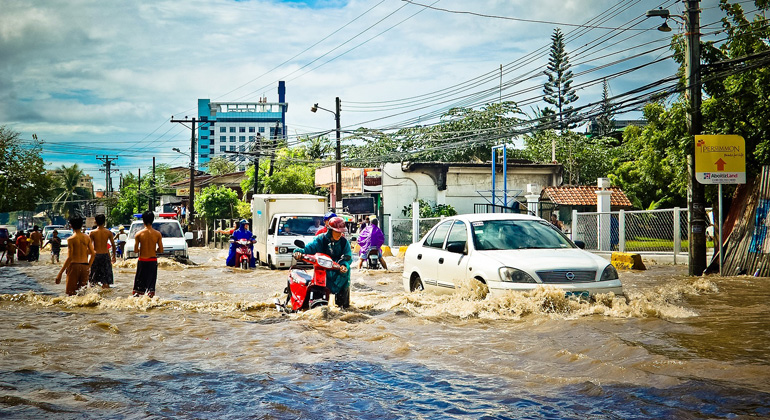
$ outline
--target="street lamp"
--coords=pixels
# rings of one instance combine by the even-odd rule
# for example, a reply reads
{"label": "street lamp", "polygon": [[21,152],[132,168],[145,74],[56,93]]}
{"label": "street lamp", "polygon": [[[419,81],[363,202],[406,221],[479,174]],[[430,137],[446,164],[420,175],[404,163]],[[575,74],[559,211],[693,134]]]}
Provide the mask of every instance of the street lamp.
{"label": "street lamp", "polygon": [[[700,46],[699,19],[700,15],[699,0],[684,0],[686,4],[686,16],[671,15],[667,9],[654,9],[647,12],[646,17],[659,17],[667,19],[676,17],[682,19],[686,26],[686,67],[689,113],[688,130],[691,137],[702,133],[701,110]],[[694,159],[695,147],[694,143],[690,152],[688,165],[689,175],[688,189],[689,231],[689,276],[699,276],[706,268],[706,240],[705,229],[706,225],[705,202],[705,187],[695,179]],[[664,20],[664,24],[657,29],[666,32],[671,30]]]}
{"label": "street lamp", "polygon": [[337,199],[342,200],[341,163],[341,152],[340,133],[341,129],[340,124],[340,111],[341,105],[339,97],[336,97],[336,112],[325,108],[321,107],[316,103],[310,108],[311,112],[316,113],[318,109],[321,109],[331,113],[335,116],[336,126],[336,142],[335,157],[336,161],[335,180],[334,208],[336,208]]}

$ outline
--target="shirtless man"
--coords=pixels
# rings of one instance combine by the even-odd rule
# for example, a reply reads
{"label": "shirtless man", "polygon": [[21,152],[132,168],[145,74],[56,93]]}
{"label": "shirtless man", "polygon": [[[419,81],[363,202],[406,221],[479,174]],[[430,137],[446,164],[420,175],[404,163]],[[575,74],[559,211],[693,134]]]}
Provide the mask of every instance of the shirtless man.
{"label": "shirtless man", "polygon": [[142,216],[144,228],[135,235],[135,244],[134,248],[138,253],[137,271],[136,272],[133,290],[133,296],[138,297],[147,292],[148,297],[152,298],[155,294],[155,288],[157,277],[157,253],[163,253],[162,237],[161,233],[151,227],[154,220],[154,213],[147,210]]}
{"label": "shirtless man", "polygon": [[[92,242],[94,250],[96,254],[90,271],[89,282],[93,286],[101,282],[103,289],[108,289],[113,282],[112,264],[116,262],[116,250],[114,236],[112,232],[104,227],[105,221],[105,214],[98,214],[95,218],[97,224],[97,228],[88,234]],[[108,250],[108,242],[112,247]],[[110,250],[111,248],[111,258],[110,255]]]}
{"label": "shirtless man", "polygon": [[28,257],[28,261],[38,261],[39,259],[40,248],[43,242],[43,236],[40,231],[38,226],[34,226],[31,234],[30,235],[30,247]]}
{"label": "shirtless man", "polygon": [[75,217],[69,221],[74,233],[68,240],[68,255],[60,271],[57,276],[55,283],[60,285],[61,281],[62,275],[66,270],[67,276],[65,290],[67,295],[75,295],[78,289],[87,285],[90,265],[93,263],[95,253],[90,238],[81,232],[83,222],[83,218]]}

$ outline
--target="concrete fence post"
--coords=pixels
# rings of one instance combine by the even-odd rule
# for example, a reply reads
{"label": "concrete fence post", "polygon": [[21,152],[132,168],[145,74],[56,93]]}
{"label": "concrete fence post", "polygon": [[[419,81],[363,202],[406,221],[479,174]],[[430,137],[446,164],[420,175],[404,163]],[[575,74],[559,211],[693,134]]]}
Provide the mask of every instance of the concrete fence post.
{"label": "concrete fence post", "polygon": [[419,203],[420,202],[416,201],[412,203],[412,229],[413,227],[412,243],[419,241]]}
{"label": "concrete fence post", "polygon": [[571,221],[572,226],[571,233],[570,233],[572,241],[581,240],[577,235],[578,231],[578,212],[575,208],[572,211],[572,223]]}
{"label": "concrete fence post", "polygon": [[625,243],[626,239],[625,230],[625,210],[619,210],[618,231],[618,248],[619,252],[625,252]]}
{"label": "concrete fence post", "polygon": [[677,264],[677,256],[681,249],[681,219],[680,221],[681,212],[679,207],[675,207],[673,215],[673,260],[674,264]]}

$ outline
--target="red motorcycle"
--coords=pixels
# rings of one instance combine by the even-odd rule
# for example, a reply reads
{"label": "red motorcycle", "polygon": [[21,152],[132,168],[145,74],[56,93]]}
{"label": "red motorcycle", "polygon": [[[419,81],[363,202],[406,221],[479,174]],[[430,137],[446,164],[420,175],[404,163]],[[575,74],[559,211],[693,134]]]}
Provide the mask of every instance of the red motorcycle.
{"label": "red motorcycle", "polygon": [[[313,267],[312,275],[305,270],[292,268],[289,273],[288,284],[284,291],[287,295],[284,304],[276,297],[275,304],[278,311],[290,313],[311,309],[321,306],[328,306],[330,292],[326,285],[327,270],[339,270],[342,266],[328,255],[321,253],[310,255],[303,254],[301,260]],[[297,240],[294,245],[304,249],[304,242]],[[344,256],[342,260],[350,260],[350,256]]]}
{"label": "red motorcycle", "polygon": [[252,240],[244,239],[240,239],[236,241],[232,240],[229,241],[237,243],[235,260],[236,266],[245,270],[249,269],[252,256],[252,252],[250,246],[253,242]]}

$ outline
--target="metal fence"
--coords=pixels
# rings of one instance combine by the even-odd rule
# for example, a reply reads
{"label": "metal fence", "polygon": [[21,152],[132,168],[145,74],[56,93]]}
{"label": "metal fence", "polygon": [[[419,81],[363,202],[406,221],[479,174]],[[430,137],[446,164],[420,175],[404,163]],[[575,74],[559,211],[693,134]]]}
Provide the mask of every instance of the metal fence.
{"label": "metal fence", "polygon": [[444,218],[417,218],[418,232],[416,237],[414,235],[414,220],[411,218],[395,218],[387,217],[385,230],[386,234],[386,242],[391,248],[408,245],[415,242],[415,238],[422,238],[431,228],[440,222]]}
{"label": "metal fence", "polygon": [[[675,262],[678,253],[688,253],[688,210],[679,208],[657,210],[598,212],[581,212],[573,211],[572,226],[572,240],[585,242],[585,248],[589,250],[673,254]],[[709,238],[708,246],[713,248],[713,241]]]}

